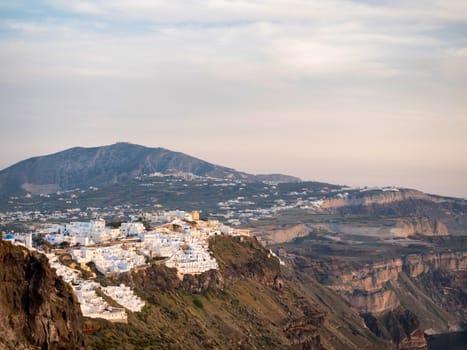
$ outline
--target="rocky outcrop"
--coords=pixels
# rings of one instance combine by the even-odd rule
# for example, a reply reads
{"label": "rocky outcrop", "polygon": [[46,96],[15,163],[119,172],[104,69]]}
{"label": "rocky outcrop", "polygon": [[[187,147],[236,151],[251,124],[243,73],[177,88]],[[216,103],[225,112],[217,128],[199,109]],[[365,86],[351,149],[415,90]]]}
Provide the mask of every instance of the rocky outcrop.
{"label": "rocky outcrop", "polygon": [[420,322],[415,314],[408,310],[398,307],[398,308],[377,317],[367,313],[362,315],[366,325],[374,334],[392,341],[396,345],[398,350],[423,350],[428,349],[423,329],[420,328]]}
{"label": "rocky outcrop", "polygon": [[38,253],[32,253],[24,248],[13,246],[9,243],[0,240],[0,349],[39,349],[43,350],[64,349],[84,349],[85,345],[82,330],[82,314],[77,300],[70,287],[51,269],[45,256]]}
{"label": "rocky outcrop", "polygon": [[238,237],[219,236],[211,238],[209,246],[217,260],[219,265],[220,271],[224,277],[226,285],[233,284],[239,280],[245,278],[251,278],[269,287],[280,288],[282,278],[281,275],[279,260],[261,245],[255,237]]}
{"label": "rocky outcrop", "polygon": [[184,290],[194,294],[198,293],[202,293],[210,289],[224,289],[225,285],[224,279],[221,273],[217,270],[211,270],[206,272],[199,275],[184,275],[183,282],[182,280],[181,286]]}
{"label": "rocky outcrop", "polygon": [[399,344],[399,349],[402,350],[428,350],[428,344],[425,337],[424,332],[422,329],[418,329],[413,332],[407,337],[402,340]]}
{"label": "rocky outcrop", "polygon": [[318,334],[318,330],[323,327],[325,320],[325,316],[323,313],[313,310],[306,306],[302,305],[303,309],[303,316],[301,317],[287,322],[283,329],[286,336],[289,340],[291,345],[290,349],[310,349],[323,350],[325,349],[321,343],[320,337]]}

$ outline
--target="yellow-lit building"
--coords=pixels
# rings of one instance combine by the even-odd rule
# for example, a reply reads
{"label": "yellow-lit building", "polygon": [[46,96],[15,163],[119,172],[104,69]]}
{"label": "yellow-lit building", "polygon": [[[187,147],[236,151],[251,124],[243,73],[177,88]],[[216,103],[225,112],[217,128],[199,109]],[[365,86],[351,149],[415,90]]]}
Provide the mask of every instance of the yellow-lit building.
{"label": "yellow-lit building", "polygon": [[197,221],[200,220],[200,216],[198,211],[192,211],[191,216],[192,214],[192,219],[193,221]]}

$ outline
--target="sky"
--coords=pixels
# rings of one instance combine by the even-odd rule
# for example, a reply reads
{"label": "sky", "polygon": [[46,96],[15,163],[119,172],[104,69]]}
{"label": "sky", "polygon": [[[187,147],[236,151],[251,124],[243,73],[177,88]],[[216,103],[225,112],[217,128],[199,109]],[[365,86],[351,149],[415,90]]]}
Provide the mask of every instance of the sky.
{"label": "sky", "polygon": [[183,152],[211,162],[251,173],[284,173],[311,180],[356,186],[376,186],[389,185],[414,188],[438,194],[467,198],[467,0],[418,0],[406,1],[366,0],[341,1],[329,0],[202,0],[110,0],[80,1],[58,0],[0,0],[0,170],[28,157],[52,153],[75,146],[98,146],[122,141]]}

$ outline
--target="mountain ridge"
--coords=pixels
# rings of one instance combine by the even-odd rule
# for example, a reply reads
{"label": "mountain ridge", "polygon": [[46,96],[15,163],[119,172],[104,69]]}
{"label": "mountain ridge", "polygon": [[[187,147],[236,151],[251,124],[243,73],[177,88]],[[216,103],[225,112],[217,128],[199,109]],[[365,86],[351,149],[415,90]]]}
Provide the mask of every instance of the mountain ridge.
{"label": "mountain ridge", "polygon": [[116,183],[147,174],[158,172],[164,173],[177,172],[185,172],[200,176],[207,176],[217,178],[227,178],[252,182],[272,181],[285,182],[296,182],[301,180],[295,177],[280,174],[262,175],[254,175],[238,171],[234,169],[217,165],[183,153],[173,151],[160,147],[153,148],[125,142],[119,142],[111,145],[92,147],[74,147],[51,154],[29,158],[14,164],[0,171],[0,195],[6,196],[30,194],[44,194],[77,188],[85,188],[91,186],[97,187]]}

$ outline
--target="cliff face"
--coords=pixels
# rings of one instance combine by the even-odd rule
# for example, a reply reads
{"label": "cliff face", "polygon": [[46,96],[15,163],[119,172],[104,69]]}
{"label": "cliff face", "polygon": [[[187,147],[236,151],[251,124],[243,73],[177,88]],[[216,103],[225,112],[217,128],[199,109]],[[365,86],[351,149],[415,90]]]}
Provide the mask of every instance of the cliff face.
{"label": "cliff face", "polygon": [[358,269],[345,272],[340,271],[331,272],[331,277],[328,282],[333,289],[340,291],[344,291],[352,293],[356,290],[363,291],[370,293],[379,291],[383,288],[385,283],[391,280],[396,280],[403,267],[403,259],[390,259],[385,261],[372,264],[368,264]]}
{"label": "cliff face", "polygon": [[295,225],[285,225],[280,228],[273,226],[262,225],[260,228],[255,230],[255,236],[265,245],[281,243],[291,241],[296,238],[305,236],[309,234],[310,230],[306,225],[302,224],[297,224]]}
{"label": "cliff face", "polygon": [[[359,235],[363,236],[376,237],[380,239],[405,238],[420,236],[447,236],[449,233],[447,226],[441,221],[422,216],[408,216],[410,217],[378,219],[368,220],[365,222],[349,222],[311,223],[307,225],[310,228],[327,231],[333,233],[340,233],[352,235]],[[276,243],[281,243],[287,240],[276,240],[277,233],[273,232],[266,238],[272,240]],[[289,240],[300,236],[296,235]]]}
{"label": "cliff face", "polygon": [[357,290],[353,293],[347,297],[352,306],[360,313],[370,313],[379,314],[384,312],[388,310],[393,310],[400,305],[400,303],[396,295],[392,290],[381,289],[373,292],[368,292]]}
{"label": "cliff face", "polygon": [[430,254],[422,255],[415,254],[409,255],[404,259],[404,271],[411,277],[417,277],[423,273],[427,273],[436,270],[442,270],[450,272],[458,272],[467,270],[467,252],[458,252],[456,253]]}
{"label": "cliff face", "polygon": [[427,349],[427,345],[423,331],[428,329],[435,333],[461,330],[467,319],[467,295],[465,287],[467,279],[467,252],[448,252],[428,254],[410,254],[400,258],[387,259],[376,263],[369,263],[362,266],[332,259],[325,261],[308,261],[303,258],[297,259],[297,265],[301,270],[313,273],[326,285],[340,294],[363,317],[368,328],[380,337],[392,340],[399,348],[404,350]]}
{"label": "cliff face", "polygon": [[348,299],[352,306],[361,312],[380,313],[390,310],[394,310],[400,303],[393,291],[387,288],[387,282],[396,282],[402,272],[406,273],[410,278],[416,278],[424,274],[440,270],[446,272],[458,272],[467,270],[467,252],[460,252],[456,253],[428,254],[424,255],[412,254],[402,258],[389,259],[385,261],[367,265],[357,269],[345,272],[338,269],[333,271],[331,266],[327,266],[326,269],[329,276],[326,283],[333,289],[338,291]]}
{"label": "cliff face", "polygon": [[70,287],[63,282],[49,266],[46,256],[36,253],[30,253],[26,249],[13,246],[9,243],[0,240],[0,348],[5,349],[84,349],[85,345],[82,333],[82,314],[78,303]]}
{"label": "cliff face", "polygon": [[404,350],[424,350],[429,349],[424,335],[424,331],[420,328],[420,323],[416,315],[409,311],[399,307],[393,311],[391,311],[382,316],[377,318],[370,314],[361,314],[368,328],[372,330],[372,332],[383,338],[391,339],[394,344],[397,344],[397,349]]}
{"label": "cliff face", "polygon": [[392,229],[396,237],[409,237],[417,235],[434,236],[447,236],[449,233],[447,228],[445,224],[438,220],[434,220],[427,217],[407,217],[409,218],[404,218],[399,221],[396,228]]}
{"label": "cliff face", "polygon": [[[397,191],[383,191],[351,192],[346,198],[329,198],[324,200],[318,212],[328,214],[350,216],[355,215],[370,218],[384,217],[399,218],[398,222],[391,224],[394,237],[406,237],[416,235],[441,236],[448,235],[465,235],[467,224],[467,202],[461,199],[439,197],[408,189],[401,189]],[[381,226],[381,222],[371,229],[376,232]]]}
{"label": "cliff face", "polygon": [[400,259],[392,259],[384,262],[368,265],[360,269],[340,274],[333,275],[328,281],[330,287],[339,292],[350,302],[353,307],[361,313],[381,313],[386,311],[395,309],[400,304],[398,299],[394,292],[385,288],[385,284],[389,281],[396,280],[403,267],[403,261]]}
{"label": "cliff face", "polygon": [[376,204],[381,205],[404,201],[417,200],[437,201],[441,202],[442,200],[419,191],[402,189],[398,191],[378,191],[373,193],[369,192],[363,193],[359,193],[356,195],[349,198],[333,198],[325,200],[321,207],[325,209],[332,209],[353,206],[370,206]]}
{"label": "cliff face", "polygon": [[313,222],[312,220],[306,223],[281,225],[281,226],[265,224],[253,230],[254,235],[266,246],[290,242],[301,237],[305,237],[312,232],[328,232],[334,234],[341,234],[353,236],[362,236],[379,239],[387,239],[412,238],[420,236],[439,237],[448,236],[450,233],[447,227],[442,221],[424,216],[409,216],[405,217],[366,217],[360,220],[342,218],[341,220],[330,219],[328,222]]}
{"label": "cliff face", "polygon": [[399,345],[400,349],[403,350],[427,350],[428,346],[423,330],[419,329],[418,329],[413,332],[407,337],[402,340]]}

